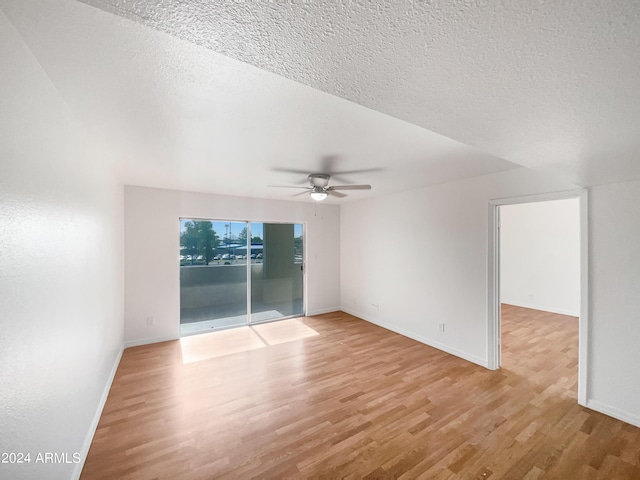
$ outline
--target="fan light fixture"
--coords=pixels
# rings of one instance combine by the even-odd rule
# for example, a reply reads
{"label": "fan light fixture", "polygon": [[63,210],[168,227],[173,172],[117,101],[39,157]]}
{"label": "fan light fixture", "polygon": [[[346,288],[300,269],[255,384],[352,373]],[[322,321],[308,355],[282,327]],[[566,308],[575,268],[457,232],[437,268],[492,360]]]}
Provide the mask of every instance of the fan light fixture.
{"label": "fan light fixture", "polygon": [[320,187],[316,187],[311,191],[310,195],[313,200],[317,201],[321,201],[327,198],[328,194]]}

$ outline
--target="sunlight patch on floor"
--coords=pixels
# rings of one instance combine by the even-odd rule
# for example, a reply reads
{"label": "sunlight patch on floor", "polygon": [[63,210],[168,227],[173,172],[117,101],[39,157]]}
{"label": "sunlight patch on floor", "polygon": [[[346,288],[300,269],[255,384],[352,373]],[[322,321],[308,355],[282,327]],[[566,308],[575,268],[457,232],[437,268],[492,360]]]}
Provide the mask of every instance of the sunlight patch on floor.
{"label": "sunlight patch on floor", "polygon": [[186,364],[236,353],[262,348],[266,346],[261,339],[249,326],[236,328],[204,334],[185,337],[180,339],[182,354],[183,364]]}
{"label": "sunlight patch on floor", "polygon": [[252,327],[269,345],[275,345],[318,335],[318,332],[304,324],[300,319],[296,318],[292,319],[256,325]]}
{"label": "sunlight patch on floor", "polygon": [[318,335],[318,332],[304,324],[300,319],[290,319],[253,326],[247,326],[203,334],[184,337],[180,339],[183,364],[186,364],[266,347],[294,341]]}

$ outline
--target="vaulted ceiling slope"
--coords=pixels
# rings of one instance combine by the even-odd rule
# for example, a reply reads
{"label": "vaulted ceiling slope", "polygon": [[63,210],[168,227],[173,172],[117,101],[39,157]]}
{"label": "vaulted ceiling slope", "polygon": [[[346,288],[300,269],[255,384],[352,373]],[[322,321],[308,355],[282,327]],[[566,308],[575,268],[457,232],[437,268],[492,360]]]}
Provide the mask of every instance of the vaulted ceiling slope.
{"label": "vaulted ceiling slope", "polygon": [[640,80],[640,8],[633,2],[511,2],[499,8],[478,2],[330,2],[300,3],[122,0],[0,0],[0,10],[5,14],[67,104],[83,124],[95,144],[107,151],[124,183],[265,198],[289,198],[292,190],[267,188],[267,184],[305,184],[305,175],[282,172],[288,169],[313,172],[319,170],[326,155],[336,155],[335,170],[375,170],[346,176],[342,182],[374,184],[373,191],[350,193],[342,202],[517,168],[526,167],[548,172],[583,186],[640,178]]}
{"label": "vaulted ceiling slope", "polygon": [[454,0],[379,2],[234,2],[201,0],[156,2],[149,0],[82,0],[90,4],[310,86],[404,120],[524,166],[564,173],[583,186],[640,178],[640,2],[633,0],[530,1],[520,0],[505,2]]}

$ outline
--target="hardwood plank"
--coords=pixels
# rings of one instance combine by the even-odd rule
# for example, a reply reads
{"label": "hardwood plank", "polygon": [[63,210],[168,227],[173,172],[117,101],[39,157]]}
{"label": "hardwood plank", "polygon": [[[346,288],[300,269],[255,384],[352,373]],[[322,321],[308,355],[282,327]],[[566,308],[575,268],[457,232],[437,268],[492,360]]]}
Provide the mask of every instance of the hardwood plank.
{"label": "hardwood plank", "polygon": [[282,324],[265,324],[253,329],[222,332],[125,350],[82,473],[82,479],[195,479],[280,478],[574,479],[640,479],[640,429],[577,405],[577,318],[503,305],[503,368],[493,372],[341,312],[292,320]]}

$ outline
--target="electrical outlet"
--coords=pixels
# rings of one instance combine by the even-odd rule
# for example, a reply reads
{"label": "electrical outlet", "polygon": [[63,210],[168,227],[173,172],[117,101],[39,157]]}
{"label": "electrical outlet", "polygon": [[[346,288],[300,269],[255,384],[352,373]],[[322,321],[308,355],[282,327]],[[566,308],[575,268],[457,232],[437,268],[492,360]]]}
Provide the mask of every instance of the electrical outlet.
{"label": "electrical outlet", "polygon": [[439,330],[440,332],[444,332],[445,330],[445,323],[439,323]]}
{"label": "electrical outlet", "polygon": [[528,298],[530,300],[534,300],[534,295],[533,293],[529,293]]}
{"label": "electrical outlet", "polygon": [[372,304],[372,306],[378,310],[379,310],[379,304]]}
{"label": "electrical outlet", "polygon": [[146,318],[146,322],[147,326],[153,326],[154,324],[154,317],[150,316]]}

